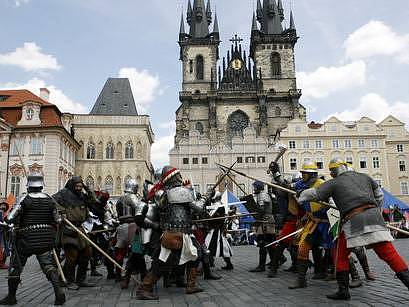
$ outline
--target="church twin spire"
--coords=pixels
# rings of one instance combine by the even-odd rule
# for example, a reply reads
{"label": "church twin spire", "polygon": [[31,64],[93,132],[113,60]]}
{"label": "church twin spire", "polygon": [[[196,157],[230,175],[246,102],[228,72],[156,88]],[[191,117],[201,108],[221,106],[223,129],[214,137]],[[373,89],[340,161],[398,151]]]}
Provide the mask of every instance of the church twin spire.
{"label": "church twin spire", "polygon": [[[261,0],[257,0],[257,8],[256,13],[253,13],[252,31],[259,31],[259,29],[256,21],[260,22],[260,32],[269,35],[273,34],[274,35],[281,34],[285,31],[283,28],[282,23],[285,18],[283,5],[282,0],[278,0],[278,2],[275,0],[264,0],[262,5]],[[290,10],[290,26],[288,30],[295,30],[295,24],[293,14]]]}

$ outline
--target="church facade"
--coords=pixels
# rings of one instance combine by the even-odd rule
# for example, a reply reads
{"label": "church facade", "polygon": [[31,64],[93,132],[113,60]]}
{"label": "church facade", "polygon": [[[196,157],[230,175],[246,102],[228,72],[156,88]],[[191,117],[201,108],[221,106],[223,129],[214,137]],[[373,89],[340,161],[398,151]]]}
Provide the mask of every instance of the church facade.
{"label": "church facade", "polygon": [[[205,5],[204,0],[193,0],[193,6],[189,0],[186,19],[190,31],[185,32],[185,22],[182,14],[179,37],[180,53],[183,76],[182,89],[179,96],[181,105],[176,112],[176,132],[174,148],[170,152],[170,164],[181,169],[184,176],[191,179],[198,190],[202,192],[215,183],[220,172],[215,163],[230,165],[237,161],[236,168],[259,178],[267,178],[266,170],[269,162],[277,155],[275,144],[278,140],[281,132],[290,120],[297,119],[305,120],[306,116],[305,109],[299,102],[301,91],[296,84],[294,48],[298,39],[293,16],[290,11],[289,28],[283,28],[284,12],[281,0],[258,2],[251,26],[251,34],[250,51],[243,50],[240,38],[236,35],[231,40],[231,48],[222,59],[219,52],[220,36],[217,15],[212,13],[210,1]],[[239,194],[250,190],[251,181],[236,177],[225,183],[231,189]],[[230,181],[235,180],[241,188],[239,188]]]}

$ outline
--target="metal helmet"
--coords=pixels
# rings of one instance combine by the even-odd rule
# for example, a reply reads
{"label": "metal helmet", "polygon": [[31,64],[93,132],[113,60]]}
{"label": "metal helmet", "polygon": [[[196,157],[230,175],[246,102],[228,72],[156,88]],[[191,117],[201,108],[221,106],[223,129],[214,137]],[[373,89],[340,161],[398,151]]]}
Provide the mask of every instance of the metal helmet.
{"label": "metal helmet", "polygon": [[41,172],[31,172],[27,177],[27,188],[43,188],[44,186],[44,178]]}
{"label": "metal helmet", "polygon": [[135,194],[138,192],[139,186],[136,180],[134,179],[129,179],[125,184],[125,188],[124,192]]}
{"label": "metal helmet", "polygon": [[338,157],[337,157],[330,160],[328,167],[330,171],[330,173],[332,177],[336,177],[345,172],[349,170],[348,164],[342,159]]}
{"label": "metal helmet", "polygon": [[302,174],[299,172],[292,174],[290,181],[290,182],[294,183],[302,179]]}
{"label": "metal helmet", "polygon": [[180,170],[172,166],[168,165],[168,166],[163,167],[161,176],[161,180],[163,184],[165,184],[172,178],[178,174],[180,174]]}
{"label": "metal helmet", "polygon": [[312,161],[307,161],[302,165],[302,169],[299,171],[302,173],[318,173],[318,167],[316,163]]}
{"label": "metal helmet", "polygon": [[263,191],[265,187],[265,184],[263,182],[256,180],[258,181],[253,182],[253,188],[256,193]]}

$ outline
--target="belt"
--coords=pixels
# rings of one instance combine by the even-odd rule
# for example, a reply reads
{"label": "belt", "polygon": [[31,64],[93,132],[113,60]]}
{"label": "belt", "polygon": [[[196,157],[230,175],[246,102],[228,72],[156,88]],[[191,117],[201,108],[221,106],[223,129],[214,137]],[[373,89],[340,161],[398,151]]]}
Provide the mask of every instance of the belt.
{"label": "belt", "polygon": [[37,224],[35,225],[31,225],[23,228],[19,228],[18,231],[20,232],[33,231],[45,229],[49,229],[54,228],[51,225],[47,224]]}
{"label": "belt", "polygon": [[373,208],[377,208],[377,206],[373,204],[366,204],[359,207],[355,208],[351,210],[342,218],[342,222],[344,223],[348,221],[354,217],[355,216],[369,209]]}

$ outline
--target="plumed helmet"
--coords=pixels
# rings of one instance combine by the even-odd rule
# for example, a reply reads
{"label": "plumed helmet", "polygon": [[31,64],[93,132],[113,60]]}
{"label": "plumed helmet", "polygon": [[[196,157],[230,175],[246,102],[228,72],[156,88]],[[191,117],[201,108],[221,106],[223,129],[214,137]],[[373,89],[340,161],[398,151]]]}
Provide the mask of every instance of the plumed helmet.
{"label": "plumed helmet", "polygon": [[318,173],[318,167],[316,163],[312,161],[307,161],[302,165],[302,169],[299,171],[302,173]]}
{"label": "plumed helmet", "polygon": [[135,194],[138,192],[139,187],[137,181],[134,179],[130,179],[125,183],[125,187],[124,192]]}
{"label": "plumed helmet", "polygon": [[337,157],[330,160],[328,167],[331,173],[331,176],[335,177],[349,170],[348,164],[342,159],[338,157]]}
{"label": "plumed helmet", "polygon": [[258,181],[254,181],[252,185],[253,185],[253,189],[257,192],[263,191],[265,187],[265,184],[263,182],[256,180]]}
{"label": "plumed helmet", "polygon": [[27,177],[27,188],[43,188],[44,186],[44,178],[41,172],[31,172]]}

